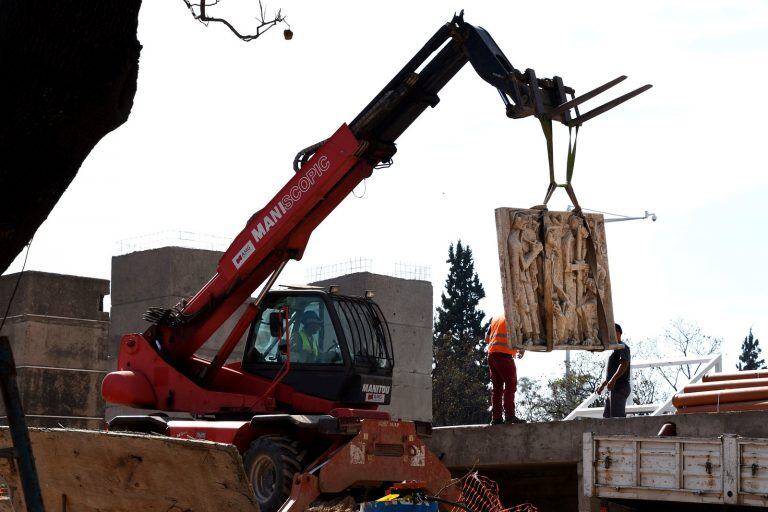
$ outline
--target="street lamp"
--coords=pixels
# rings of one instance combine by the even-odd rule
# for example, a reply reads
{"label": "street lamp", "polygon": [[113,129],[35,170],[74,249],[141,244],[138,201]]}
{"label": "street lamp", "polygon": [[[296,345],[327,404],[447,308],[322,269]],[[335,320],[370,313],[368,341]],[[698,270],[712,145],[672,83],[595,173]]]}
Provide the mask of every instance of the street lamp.
{"label": "street lamp", "polygon": [[[646,210],[642,216],[630,216],[618,214],[596,210],[584,208],[581,210],[590,212],[613,216],[615,218],[608,218],[604,219],[604,222],[616,222],[636,220],[644,220],[650,218],[654,223],[657,219],[657,215],[654,213]],[[569,212],[574,210],[574,205],[568,205],[566,210]]]}

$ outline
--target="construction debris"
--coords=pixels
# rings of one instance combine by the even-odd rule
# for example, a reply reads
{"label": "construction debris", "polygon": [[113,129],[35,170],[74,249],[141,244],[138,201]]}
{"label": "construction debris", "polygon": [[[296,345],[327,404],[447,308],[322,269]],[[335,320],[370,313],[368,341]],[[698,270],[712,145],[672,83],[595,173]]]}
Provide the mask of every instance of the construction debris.
{"label": "construction debris", "polygon": [[[258,507],[236,448],[232,445],[175,438],[64,429],[39,430],[31,429],[30,433],[44,500],[50,510],[75,510],[79,512],[113,512],[131,510],[166,512],[170,510],[197,511],[258,511]],[[0,459],[0,476],[8,483],[13,510],[25,510],[18,472],[10,459]],[[10,446],[11,441],[8,429],[1,429],[0,446]]]}
{"label": "construction debris", "polygon": [[453,508],[453,512],[458,512],[461,510],[467,510],[481,512],[536,512],[539,510],[535,506],[529,503],[524,503],[508,508],[503,505],[500,499],[499,492],[499,487],[497,483],[489,478],[481,475],[476,471],[471,471],[459,480],[457,484],[461,489],[461,506]]}
{"label": "construction debris", "polygon": [[354,512],[360,507],[352,496],[347,496],[342,498],[334,499],[330,501],[318,501],[314,502],[308,507],[306,512]]}

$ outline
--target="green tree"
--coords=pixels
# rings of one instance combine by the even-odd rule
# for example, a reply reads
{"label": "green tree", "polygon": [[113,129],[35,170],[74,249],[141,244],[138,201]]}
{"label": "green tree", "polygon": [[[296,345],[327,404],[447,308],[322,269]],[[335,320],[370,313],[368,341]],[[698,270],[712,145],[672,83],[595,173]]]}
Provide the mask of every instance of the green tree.
{"label": "green tree", "polygon": [[759,346],[759,340],[753,336],[751,327],[748,335],[744,340],[741,347],[742,352],[738,359],[742,362],[737,364],[738,371],[764,369],[765,367],[765,361],[762,359],[757,359],[760,357],[761,349]]}
{"label": "green tree", "polygon": [[[519,412],[518,416],[531,422],[543,422],[561,420],[593,393],[600,384],[604,370],[604,361],[595,358],[590,354],[578,354],[572,359],[570,371],[565,375],[551,378],[543,382],[524,377],[519,380],[516,396],[516,405]],[[593,407],[600,404],[594,402]]]}
{"label": "green tree", "polygon": [[451,243],[447,262],[451,265],[441,298],[441,304],[436,310],[433,335],[433,345],[434,365],[432,374],[433,380],[433,422],[437,425],[452,425],[485,423],[489,421],[488,406],[489,402],[488,375],[485,351],[483,319],[485,315],[478,307],[479,301],[486,296],[476,272],[471,249],[459,240],[455,246]]}

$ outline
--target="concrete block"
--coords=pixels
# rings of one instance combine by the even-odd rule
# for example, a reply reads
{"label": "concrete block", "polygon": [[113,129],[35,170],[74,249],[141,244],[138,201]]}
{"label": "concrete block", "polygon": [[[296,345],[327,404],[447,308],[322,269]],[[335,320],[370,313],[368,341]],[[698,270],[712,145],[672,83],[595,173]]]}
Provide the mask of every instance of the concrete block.
{"label": "concrete block", "polygon": [[360,272],[311,283],[312,285],[326,287],[332,284],[339,286],[340,293],[348,295],[362,296],[368,289],[374,292],[374,301],[380,306],[389,325],[395,360],[391,405],[385,408],[396,418],[432,421],[432,382],[431,378],[432,356],[432,287],[430,282],[403,279],[364,272]]}
{"label": "concrete block", "polygon": [[361,296],[368,290],[374,291],[374,301],[380,306],[389,325],[392,339],[396,370],[411,372],[431,373],[432,360],[432,287],[430,282],[403,279],[364,272],[360,272],[316,282],[311,285],[327,287],[332,284],[338,285],[342,294]]}
{"label": "concrete block", "polygon": [[[260,509],[248,481],[241,458],[235,446],[221,443],[156,436],[149,436],[76,430],[33,430],[29,432],[46,509],[50,511],[104,512],[133,511],[179,511],[256,512]],[[25,510],[19,472],[12,461],[3,458],[0,462],[0,478],[8,483],[14,511]],[[11,437],[7,429],[0,429],[0,446],[11,446]]]}
{"label": "concrete block", "polygon": [[19,274],[11,274],[0,277],[0,304],[7,305],[18,280],[18,287],[8,316],[16,316],[22,314],[31,314],[95,320],[108,320],[108,313],[104,312],[103,303],[104,296],[109,295],[109,281],[100,279],[33,271],[25,271],[19,281]]}
{"label": "concrete block", "polygon": [[113,304],[110,312],[111,318],[109,329],[108,344],[108,358],[110,362],[110,369],[116,368],[119,343],[122,336],[126,334],[142,333],[151,325],[141,317],[151,306],[165,307],[174,300],[178,303],[179,297],[162,297],[160,298],[122,304],[117,305]]}
{"label": "concrete block", "polygon": [[104,370],[108,369],[107,348],[107,337],[109,322],[102,320],[90,320],[25,314],[8,318],[2,332],[3,335],[7,335],[11,341],[15,361],[17,365],[34,365],[83,369]]}
{"label": "concrete block", "polygon": [[381,308],[389,322],[395,324],[421,326],[431,330],[433,319],[432,300],[433,292],[431,282],[395,278],[373,274],[371,274],[366,284],[368,288],[374,291],[374,299]]}
{"label": "concrete block", "polygon": [[[79,370],[33,366],[18,366],[17,371],[17,381],[25,414],[32,416],[65,416],[85,418],[103,418],[105,405],[100,393],[101,385],[105,372],[99,371]],[[2,415],[6,414],[3,407]]]}
{"label": "concrete block", "polygon": [[388,322],[393,323],[426,327],[432,329],[432,286],[430,282],[404,279],[365,272],[360,272],[315,282],[311,285],[327,287],[332,284],[338,285],[342,294],[362,296],[366,290],[374,291],[374,300],[381,308]]}
{"label": "concrete block", "polygon": [[217,251],[213,251],[175,247],[165,247],[157,249],[136,252],[112,258],[112,269],[111,273],[112,291],[111,299],[113,306],[150,299],[158,299],[172,296],[187,297],[196,293],[215,273],[217,265],[222,253]]}
{"label": "concrete block", "polygon": [[432,362],[432,329],[423,327],[390,323],[389,325],[392,340],[396,371],[407,372],[430,373]]}
{"label": "concrete block", "polygon": [[110,322],[109,333],[110,338],[117,336],[122,336],[123,334],[138,333],[144,332],[150,325],[150,323],[141,318],[150,306],[165,307],[175,298],[164,298],[154,299],[117,305],[113,305],[110,312],[112,318]]}
{"label": "concrete block", "polygon": [[[37,428],[62,428],[88,430],[105,430],[106,423],[102,418],[94,419],[71,418],[57,417],[39,417],[27,416],[27,421],[28,427]],[[3,426],[8,423],[2,423]]]}
{"label": "concrete block", "polygon": [[396,419],[431,421],[432,417],[432,380],[430,375],[418,373],[402,372],[396,372],[393,376],[393,385],[390,405],[381,408],[387,411]]}
{"label": "concrete block", "polygon": [[[150,325],[141,317],[151,307],[172,307],[181,300],[197,293],[214,274],[222,252],[171,247],[137,252],[112,258],[112,318],[109,335],[109,351],[112,367],[116,365],[120,339],[126,334],[145,331]],[[243,306],[219,328],[205,345],[198,350],[197,355],[210,359],[217,352],[243,312]],[[228,360],[229,362],[242,360],[243,346],[242,340]]]}
{"label": "concrete block", "polygon": [[520,467],[538,464],[574,464],[582,459],[582,438],[584,431],[604,435],[622,435],[655,436],[663,424],[671,420],[676,423],[678,437],[717,437],[723,434],[735,434],[747,437],[768,437],[768,410],[729,413],[599,419],[587,419],[515,425],[480,425],[436,428],[428,444],[433,451],[447,453],[443,461],[449,468]]}
{"label": "concrete block", "polygon": [[346,295],[359,296],[363,296],[368,286],[368,276],[374,275],[369,272],[357,272],[349,274],[310,283],[309,284],[313,286],[319,286],[327,289],[328,286],[333,285],[339,286],[339,293]]}

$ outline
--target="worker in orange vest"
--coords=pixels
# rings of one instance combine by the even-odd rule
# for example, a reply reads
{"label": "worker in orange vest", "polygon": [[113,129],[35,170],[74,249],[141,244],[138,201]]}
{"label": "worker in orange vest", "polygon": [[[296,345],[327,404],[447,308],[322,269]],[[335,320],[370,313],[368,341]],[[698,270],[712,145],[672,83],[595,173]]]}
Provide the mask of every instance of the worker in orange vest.
{"label": "worker in orange vest", "polygon": [[[512,423],[525,423],[525,420],[518,418],[515,414],[515,394],[517,386],[517,378],[514,357],[521,358],[525,351],[511,348],[508,338],[507,328],[505,318],[503,314],[492,318],[486,338],[488,345],[488,363],[492,385],[491,402],[492,419],[491,424]],[[504,412],[504,420],[502,416],[502,408]]]}

